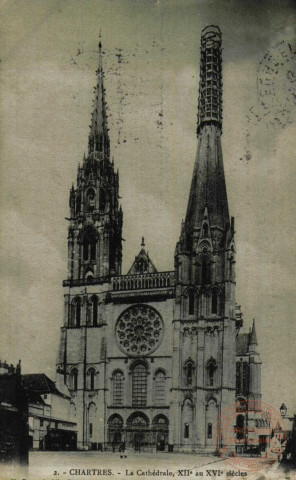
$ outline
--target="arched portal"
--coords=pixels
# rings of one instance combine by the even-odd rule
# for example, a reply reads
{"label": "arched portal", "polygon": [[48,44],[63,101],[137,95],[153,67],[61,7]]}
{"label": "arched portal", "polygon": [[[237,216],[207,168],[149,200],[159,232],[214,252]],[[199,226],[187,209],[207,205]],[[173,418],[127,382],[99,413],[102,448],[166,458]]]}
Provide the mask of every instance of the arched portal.
{"label": "arched portal", "polygon": [[156,446],[156,450],[159,451],[165,451],[167,448],[168,442],[169,426],[169,422],[168,418],[164,415],[160,414],[155,416],[152,422],[152,429],[154,436],[154,441]]}
{"label": "arched portal", "polygon": [[139,452],[146,448],[147,446],[151,445],[152,441],[151,432],[149,428],[149,420],[147,416],[142,412],[137,411],[131,414],[127,420],[126,436],[127,440],[127,445],[133,447],[135,451]]}
{"label": "arched portal", "polygon": [[123,422],[124,424],[122,417],[118,414],[114,414],[109,417],[108,422],[108,443],[112,446],[113,450],[120,447],[124,441],[123,434]]}

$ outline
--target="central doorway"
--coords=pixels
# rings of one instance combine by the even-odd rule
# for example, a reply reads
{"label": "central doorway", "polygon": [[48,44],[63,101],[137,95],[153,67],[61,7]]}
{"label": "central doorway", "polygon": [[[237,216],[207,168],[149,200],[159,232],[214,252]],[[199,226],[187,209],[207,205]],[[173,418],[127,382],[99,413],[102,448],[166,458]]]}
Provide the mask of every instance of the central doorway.
{"label": "central doorway", "polygon": [[134,434],[134,447],[135,451],[140,452],[143,446],[144,442],[144,433],[140,432],[138,432]]}
{"label": "central doorway", "polygon": [[126,433],[127,435],[127,444],[131,447],[136,451],[142,451],[147,448],[150,444],[150,439],[149,420],[146,414],[142,412],[137,411],[130,415],[127,421]]}
{"label": "central doorway", "polygon": [[157,451],[165,451],[165,447],[166,443],[165,435],[161,433],[158,433],[157,436]]}

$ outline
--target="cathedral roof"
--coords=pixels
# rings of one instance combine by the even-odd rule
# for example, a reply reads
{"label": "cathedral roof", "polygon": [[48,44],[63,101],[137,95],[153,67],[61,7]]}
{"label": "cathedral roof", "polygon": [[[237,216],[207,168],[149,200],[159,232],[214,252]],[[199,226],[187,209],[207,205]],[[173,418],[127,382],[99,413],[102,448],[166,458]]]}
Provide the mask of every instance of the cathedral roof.
{"label": "cathedral roof", "polygon": [[138,255],[136,256],[134,261],[129,271],[128,270],[128,275],[140,274],[151,273],[157,273],[157,270],[149,256],[148,252],[145,249],[144,238],[142,238],[142,243],[141,245],[142,247]]}

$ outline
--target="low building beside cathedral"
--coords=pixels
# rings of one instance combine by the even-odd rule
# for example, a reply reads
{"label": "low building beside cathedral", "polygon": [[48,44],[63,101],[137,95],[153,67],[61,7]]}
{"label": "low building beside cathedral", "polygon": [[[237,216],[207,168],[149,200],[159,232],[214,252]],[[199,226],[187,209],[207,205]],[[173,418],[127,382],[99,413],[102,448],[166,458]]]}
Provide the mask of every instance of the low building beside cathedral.
{"label": "low building beside cathedral", "polygon": [[[203,30],[201,40],[201,57],[197,131],[198,145],[186,216],[175,251],[174,270],[159,272],[146,251],[144,242],[127,274],[121,274],[123,213],[119,204],[119,179],[111,159],[106,110],[101,44],[94,106],[88,143],[88,153],[78,170],[76,187],[70,190],[70,215],[68,233],[68,276],[64,283],[64,320],[57,363],[57,387],[65,383],[71,394],[71,415],[77,423],[79,448],[121,449],[199,452],[216,450],[217,442],[224,442],[219,436],[219,415],[238,399],[242,407],[234,421],[241,445],[245,446],[250,421],[255,428],[261,412],[252,406],[252,399],[261,400],[261,365],[254,323],[250,334],[239,333],[243,323],[240,310],[236,303],[234,220],[229,214],[221,144],[222,126],[222,84],[221,33],[218,27],[210,26]],[[264,437],[263,425],[256,435],[254,446],[259,446],[259,434]]]}

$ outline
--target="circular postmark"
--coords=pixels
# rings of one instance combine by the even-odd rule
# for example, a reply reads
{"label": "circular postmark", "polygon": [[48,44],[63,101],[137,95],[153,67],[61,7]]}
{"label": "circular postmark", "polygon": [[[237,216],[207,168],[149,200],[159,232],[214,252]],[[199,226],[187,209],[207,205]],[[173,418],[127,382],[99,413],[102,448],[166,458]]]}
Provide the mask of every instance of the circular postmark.
{"label": "circular postmark", "polygon": [[251,111],[257,118],[264,118],[269,123],[282,128],[288,123],[291,123],[295,114],[296,96],[296,51],[294,43],[283,40],[274,44],[264,56],[260,62],[258,69],[257,80],[257,93],[260,110],[256,115]]}
{"label": "circular postmark", "polygon": [[284,421],[278,410],[266,403],[258,399],[252,399],[250,400],[238,401],[223,410],[218,420],[215,428],[216,448],[219,455],[229,464],[233,467],[245,471],[254,472],[269,467],[281,458],[286,446],[286,430]]}

